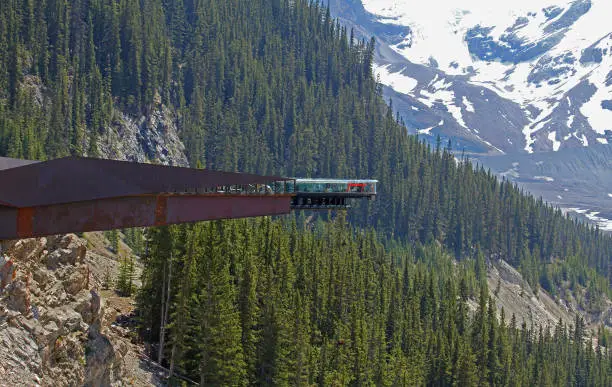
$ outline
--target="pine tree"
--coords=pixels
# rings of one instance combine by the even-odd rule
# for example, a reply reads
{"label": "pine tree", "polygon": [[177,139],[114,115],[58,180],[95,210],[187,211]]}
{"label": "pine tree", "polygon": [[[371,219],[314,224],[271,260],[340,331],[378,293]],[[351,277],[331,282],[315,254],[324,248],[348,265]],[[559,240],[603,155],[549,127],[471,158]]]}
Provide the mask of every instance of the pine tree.
{"label": "pine tree", "polygon": [[219,250],[220,240],[219,236],[222,232],[222,223],[217,222],[205,226],[205,237],[207,244],[200,259],[207,260],[208,264],[204,266],[200,277],[202,288],[199,302],[203,309],[201,317],[201,336],[199,344],[201,355],[199,370],[200,384],[205,385],[246,385],[246,371],[243,351],[240,344],[241,338],[240,315],[234,303],[234,296],[230,278],[228,262]]}
{"label": "pine tree", "polygon": [[110,248],[114,253],[119,254],[120,253],[119,248],[119,244],[120,240],[119,235],[119,231],[115,229],[111,231],[105,232],[105,235],[108,240],[110,244]]}
{"label": "pine tree", "polygon": [[113,280],[110,271],[111,270],[107,268],[105,271],[103,281],[103,285],[102,283],[103,289],[111,289],[113,285]]}
{"label": "pine tree", "polygon": [[126,297],[130,297],[134,291],[133,280],[134,282],[135,273],[134,260],[133,256],[125,254],[120,256],[119,270],[117,279],[116,280],[116,287],[120,295]]}
{"label": "pine tree", "polygon": [[474,386],[478,385],[478,375],[477,377],[478,370],[476,364],[476,358],[467,342],[462,340],[459,344],[456,369],[456,378],[453,384],[457,386]]}

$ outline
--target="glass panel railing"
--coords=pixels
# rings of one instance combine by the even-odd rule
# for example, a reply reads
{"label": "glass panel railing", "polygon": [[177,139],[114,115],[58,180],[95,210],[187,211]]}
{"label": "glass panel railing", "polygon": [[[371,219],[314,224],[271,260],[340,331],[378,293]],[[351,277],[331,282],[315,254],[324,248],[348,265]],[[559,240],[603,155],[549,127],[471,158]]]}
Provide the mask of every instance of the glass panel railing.
{"label": "glass panel railing", "polygon": [[330,179],[296,179],[296,193],[359,193],[376,194],[376,185],[377,181],[373,180],[352,180]]}

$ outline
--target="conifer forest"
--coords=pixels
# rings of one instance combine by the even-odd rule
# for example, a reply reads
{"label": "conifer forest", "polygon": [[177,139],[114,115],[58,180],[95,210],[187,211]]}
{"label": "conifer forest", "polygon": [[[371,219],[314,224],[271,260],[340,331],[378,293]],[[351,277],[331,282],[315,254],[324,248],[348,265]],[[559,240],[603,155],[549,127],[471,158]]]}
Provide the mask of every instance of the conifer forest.
{"label": "conifer forest", "polygon": [[[136,291],[141,339],[155,347],[154,357],[169,369],[175,384],[226,385],[348,386],[483,385],[508,386],[612,386],[612,361],[607,330],[589,331],[581,318],[548,326],[519,325],[515,317],[499,310],[486,284],[486,266],[502,259],[517,269],[532,287],[558,297],[574,294],[581,309],[593,314],[601,311],[612,293],[612,235],[574,219],[468,160],[452,143],[430,146],[409,134],[391,105],[386,104],[372,68],[376,41],[360,39],[332,18],[324,2],[309,0],[2,0],[0,10],[0,156],[43,160],[71,155],[100,156],[99,141],[122,113],[139,117],[162,105],[174,113],[191,167],[301,177],[373,178],[380,181],[377,201],[358,203],[347,212],[301,213],[284,217],[215,222],[127,231],[125,242],[137,251],[144,265],[141,288]],[[132,292],[132,278],[126,277],[123,286]]]}

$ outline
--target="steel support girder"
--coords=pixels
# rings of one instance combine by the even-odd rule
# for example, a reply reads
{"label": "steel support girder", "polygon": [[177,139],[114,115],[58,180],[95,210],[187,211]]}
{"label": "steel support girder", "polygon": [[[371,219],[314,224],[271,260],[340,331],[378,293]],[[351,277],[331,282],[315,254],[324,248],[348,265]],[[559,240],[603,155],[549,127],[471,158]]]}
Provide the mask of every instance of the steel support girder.
{"label": "steel support girder", "polygon": [[202,221],[286,214],[290,212],[291,195],[264,195],[258,196],[236,195],[173,195],[168,195],[124,197],[26,208],[15,208],[0,206],[0,240],[27,238],[67,233],[108,230],[122,228],[156,226]]}

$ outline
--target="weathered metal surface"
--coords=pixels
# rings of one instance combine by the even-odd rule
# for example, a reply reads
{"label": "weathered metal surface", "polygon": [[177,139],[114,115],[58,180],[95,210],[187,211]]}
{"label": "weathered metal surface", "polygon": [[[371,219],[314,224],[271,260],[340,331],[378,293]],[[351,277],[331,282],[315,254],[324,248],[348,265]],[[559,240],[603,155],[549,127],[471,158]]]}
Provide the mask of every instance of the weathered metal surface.
{"label": "weathered metal surface", "polygon": [[34,163],[0,171],[0,204],[15,207],[31,207],[147,194],[186,192],[200,192],[205,189],[220,186],[256,184],[264,184],[277,180],[290,180],[282,177],[277,177],[215,171],[108,160],[72,157],[43,162]]}
{"label": "weathered metal surface", "polygon": [[0,158],[0,239],[14,239],[76,232],[95,231],[144,226],[153,226],[218,219],[236,218],[289,213],[291,196],[271,194],[271,182],[292,180],[280,177],[223,172],[88,158],[69,157],[45,162]]}
{"label": "weathered metal surface", "polygon": [[2,170],[19,167],[22,166],[37,163],[38,161],[27,160],[17,159],[12,158],[0,157],[0,170]]}
{"label": "weathered metal surface", "polygon": [[14,236],[17,236],[17,223],[18,209],[0,206],[0,241],[3,239],[14,239]]}
{"label": "weathered metal surface", "polygon": [[0,207],[0,239],[16,239],[75,232],[100,231],[121,228],[154,226],[211,220],[285,214],[290,212],[290,195],[245,196],[237,195],[199,195],[189,196],[185,195],[175,196],[164,195],[162,196],[145,196],[117,198],[17,209]]}
{"label": "weathered metal surface", "polygon": [[156,200],[155,217],[155,226],[159,226],[167,224],[167,216],[168,196],[158,196]]}
{"label": "weathered metal surface", "polygon": [[207,220],[228,219],[272,215],[277,215],[286,214],[291,211],[290,207],[291,195],[240,196],[227,196],[219,195],[217,196],[207,197],[205,201],[196,196],[177,196],[168,198],[167,217],[168,224],[172,224],[186,222],[191,222],[204,219]]}
{"label": "weathered metal surface", "polygon": [[21,238],[26,238],[33,234],[33,223],[34,219],[35,209],[31,207],[25,208],[19,208],[17,212],[17,236]]}

